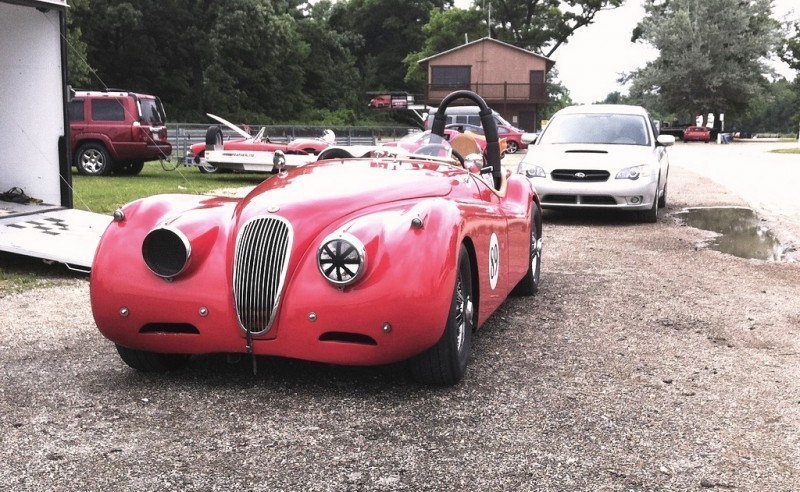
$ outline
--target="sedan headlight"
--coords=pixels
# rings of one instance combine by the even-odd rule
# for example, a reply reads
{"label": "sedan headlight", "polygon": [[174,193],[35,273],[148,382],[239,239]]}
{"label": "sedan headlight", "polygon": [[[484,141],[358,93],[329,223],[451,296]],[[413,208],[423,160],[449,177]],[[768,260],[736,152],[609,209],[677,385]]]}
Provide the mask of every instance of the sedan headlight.
{"label": "sedan headlight", "polygon": [[156,275],[167,279],[171,279],[181,273],[187,267],[191,254],[191,245],[186,236],[178,230],[170,227],[161,227],[153,230],[147,234],[142,245],[142,256],[149,269]]}
{"label": "sedan headlight", "polygon": [[544,178],[546,177],[546,173],[542,167],[537,165],[528,164],[521,162],[518,168],[518,173],[524,175],[528,178],[536,178],[534,177]]}
{"label": "sedan headlight", "polygon": [[650,166],[646,165],[641,165],[625,168],[619,171],[615,177],[615,179],[625,179],[636,180],[640,177],[646,177],[650,175]]}
{"label": "sedan headlight", "polygon": [[317,257],[319,270],[326,279],[338,287],[343,287],[356,281],[363,273],[366,268],[366,255],[365,248],[362,242],[350,234],[344,233],[338,233],[327,237],[320,246]]}

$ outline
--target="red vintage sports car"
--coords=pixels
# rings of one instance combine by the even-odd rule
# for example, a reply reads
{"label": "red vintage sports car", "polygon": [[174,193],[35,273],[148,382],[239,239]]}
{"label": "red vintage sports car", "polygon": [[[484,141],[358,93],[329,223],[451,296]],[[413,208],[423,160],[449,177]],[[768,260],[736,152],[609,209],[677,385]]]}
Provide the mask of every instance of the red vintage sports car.
{"label": "red vintage sports car", "polygon": [[[532,296],[538,289],[542,246],[542,216],[537,195],[526,177],[501,170],[497,131],[489,107],[477,94],[460,90],[444,99],[439,114],[455,99],[466,97],[481,105],[488,148],[486,162],[474,143],[459,137],[450,143],[441,139],[421,148],[419,156],[397,156],[383,150],[380,157],[326,159],[290,171],[282,170],[242,198],[182,195],[160,195],[138,200],[118,210],[99,244],[91,274],[91,304],[96,323],[103,335],[115,343],[123,362],[140,371],[160,371],[184,366],[191,354],[240,353],[256,355],[278,356],[345,365],[377,365],[407,360],[415,379],[427,384],[454,384],[463,377],[469,360],[472,335],[513,291]],[[433,134],[444,135],[444,119],[434,122]]]}
{"label": "red vintage sports car", "polygon": [[[225,141],[221,127],[217,125],[209,126],[206,135],[206,141],[192,145],[185,158],[185,164],[198,166],[202,173],[215,173],[223,169],[262,172],[272,172],[274,153],[280,151],[287,155],[301,155],[306,157],[290,157],[290,167],[297,167],[314,160],[307,155],[316,155],[336,142],[334,131],[326,130],[319,138],[297,138],[285,144],[272,142],[263,127],[257,134],[252,135],[246,130],[216,115],[206,114],[211,118],[226,126],[242,138]],[[213,148],[218,151],[212,156],[206,150]]]}

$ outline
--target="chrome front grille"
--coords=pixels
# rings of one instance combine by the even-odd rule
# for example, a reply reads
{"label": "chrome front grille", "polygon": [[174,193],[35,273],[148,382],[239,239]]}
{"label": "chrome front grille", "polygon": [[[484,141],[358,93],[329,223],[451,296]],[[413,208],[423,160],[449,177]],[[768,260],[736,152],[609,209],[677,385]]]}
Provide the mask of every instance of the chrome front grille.
{"label": "chrome front grille", "polygon": [[242,328],[254,334],[261,334],[269,330],[273,322],[280,301],[289,260],[293,236],[290,224],[279,217],[253,218],[241,230],[237,239],[233,276],[233,287],[237,316]]}
{"label": "chrome front grille", "polygon": [[552,171],[551,176],[554,181],[566,181],[589,182],[601,182],[609,180],[610,174],[608,171],[600,170],[589,170],[567,169],[557,169]]}

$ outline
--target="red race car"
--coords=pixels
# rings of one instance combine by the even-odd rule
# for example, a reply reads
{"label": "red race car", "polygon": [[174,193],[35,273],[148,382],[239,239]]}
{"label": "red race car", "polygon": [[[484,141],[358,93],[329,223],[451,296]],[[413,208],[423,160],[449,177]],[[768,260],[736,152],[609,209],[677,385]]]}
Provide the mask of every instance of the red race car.
{"label": "red race car", "polygon": [[709,128],[698,126],[693,126],[686,129],[683,134],[683,138],[684,142],[695,141],[701,141],[707,143],[711,140],[711,136]]}
{"label": "red race car", "polygon": [[[445,139],[429,142],[424,155],[323,160],[270,177],[244,198],[182,195],[161,195],[140,199],[118,210],[101,240],[93,264],[90,289],[93,314],[100,332],[114,343],[124,363],[143,372],[169,370],[185,365],[191,354],[238,353],[258,355],[269,355],[347,365],[377,365],[407,360],[415,379],[426,384],[454,384],[463,377],[469,360],[473,334],[513,291],[532,296],[539,287],[542,244],[542,218],[539,200],[530,182],[521,175],[510,175],[501,169],[497,132],[487,104],[474,92],[458,91],[443,99],[441,110],[457,99],[467,97],[486,109],[487,159],[462,146],[462,152],[453,153]],[[435,121],[432,133],[442,137],[445,121]],[[461,154],[482,162],[461,162]]]}
{"label": "red race car", "polygon": [[[242,137],[235,140],[224,141],[222,129],[217,125],[207,128],[206,141],[192,145],[184,160],[187,165],[197,165],[202,173],[215,173],[222,169],[263,172],[273,172],[274,152],[279,151],[294,157],[289,157],[290,167],[296,167],[313,161],[307,156],[311,154],[317,155],[335,142],[335,134],[330,130],[326,130],[320,138],[297,138],[285,144],[272,142],[263,128],[253,137],[247,131],[216,115],[208,114],[210,118],[214,119],[226,126]],[[214,147],[215,153],[210,155],[206,150]]]}

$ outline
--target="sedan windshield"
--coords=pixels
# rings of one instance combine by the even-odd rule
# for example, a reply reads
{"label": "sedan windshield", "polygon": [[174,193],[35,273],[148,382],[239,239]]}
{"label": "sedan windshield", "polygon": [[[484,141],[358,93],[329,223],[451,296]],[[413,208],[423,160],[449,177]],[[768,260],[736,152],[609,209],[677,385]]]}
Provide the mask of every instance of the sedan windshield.
{"label": "sedan windshield", "polygon": [[563,114],[551,120],[540,138],[539,144],[604,144],[637,145],[650,146],[650,139],[647,131],[646,120],[643,116],[624,114],[598,114],[586,113],[584,114]]}

